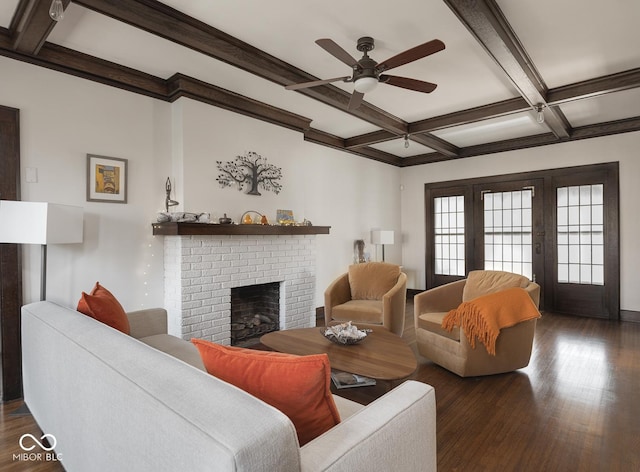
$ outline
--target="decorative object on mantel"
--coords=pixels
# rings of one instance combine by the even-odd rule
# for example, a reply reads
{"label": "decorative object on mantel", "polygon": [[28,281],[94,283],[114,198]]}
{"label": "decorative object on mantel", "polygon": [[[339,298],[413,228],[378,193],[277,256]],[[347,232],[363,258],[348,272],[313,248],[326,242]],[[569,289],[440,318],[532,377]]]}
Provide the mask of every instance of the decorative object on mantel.
{"label": "decorative object on mantel", "polygon": [[210,223],[210,213],[199,213],[177,212],[159,212],[157,218],[157,223],[174,222],[180,222],[203,223]]}
{"label": "decorative object on mantel", "polygon": [[[247,210],[242,214],[241,218],[242,224],[256,224],[267,225],[269,224],[268,219],[265,215],[253,210]],[[261,218],[260,219],[251,217],[250,213],[254,213]]]}
{"label": "decorative object on mantel", "polygon": [[165,202],[165,210],[168,214],[169,210],[169,207],[179,205],[179,202],[176,201],[171,199],[171,195],[172,187],[171,182],[169,177],[168,177],[165,184],[166,197]]}
{"label": "decorative object on mantel", "polygon": [[290,225],[295,225],[295,219],[294,221],[293,211],[289,210],[284,210],[278,209],[277,212],[277,220],[278,224],[285,226]]}
{"label": "decorative object on mantel", "polygon": [[258,189],[260,186],[263,190],[272,191],[278,195],[283,186],[278,182],[282,177],[282,168],[267,163],[267,159],[251,150],[243,155],[236,156],[235,160],[226,162],[216,161],[218,169],[220,173],[216,179],[222,188],[229,187],[235,183],[239,191],[243,190],[246,184],[249,188],[248,195],[261,195]]}
{"label": "decorative object on mantel", "polygon": [[233,222],[231,218],[227,217],[227,214],[225,213],[224,212],[223,217],[219,218],[219,224],[232,224]]}

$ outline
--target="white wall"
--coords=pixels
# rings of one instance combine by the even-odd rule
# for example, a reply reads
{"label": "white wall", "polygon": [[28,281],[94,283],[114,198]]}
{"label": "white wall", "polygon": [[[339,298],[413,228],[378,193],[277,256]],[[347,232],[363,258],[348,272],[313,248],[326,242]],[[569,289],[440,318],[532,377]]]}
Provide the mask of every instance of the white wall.
{"label": "white wall", "polygon": [[637,207],[640,200],[640,160],[637,153],[640,148],[640,131],[618,135],[476,157],[457,161],[450,161],[408,168],[401,170],[401,184],[402,232],[405,237],[402,254],[402,260],[406,271],[413,275],[409,282],[411,288],[424,289],[426,284],[425,269],[425,218],[424,185],[426,183],[557,168],[616,161],[620,162],[620,222],[621,286],[621,309],[640,311],[640,292],[638,288],[638,268],[640,264],[640,245],[637,240],[640,233],[640,220]]}
{"label": "white wall", "polygon": [[[355,239],[364,239],[373,256],[376,249],[369,244],[371,228],[382,227],[400,232],[400,172],[397,168],[306,142],[300,133],[187,99],[181,99],[181,109],[173,112],[182,114],[184,174],[180,197],[186,212],[210,212],[212,218],[217,219],[225,213],[238,223],[244,211],[254,210],[266,215],[274,223],[277,209],[290,209],[298,221],[306,218],[316,225],[331,226],[330,235],[317,235],[318,260],[317,269],[316,306],[323,306],[323,291],[335,277],[344,272],[353,259],[353,243]],[[229,161],[248,151],[255,151],[270,163],[282,168],[282,189],[279,194],[261,189],[262,196],[248,195],[234,187],[221,188],[216,180],[218,173],[216,161]],[[401,263],[401,251],[398,245],[385,248],[386,261]]]}
{"label": "white wall", "polygon": [[[155,241],[151,234],[150,223],[163,198],[162,179],[170,155],[166,150],[170,116],[168,104],[88,81],[1,57],[0,62],[2,85],[0,89],[0,104],[20,109],[21,181],[21,197],[27,201],[44,201],[82,206],[85,212],[84,243],[73,245],[53,245],[49,247],[47,289],[48,299],[74,307],[83,291],[89,291],[97,280],[114,292],[127,308],[155,305],[162,300],[162,259],[162,241]],[[129,159],[129,204],[95,203],[86,201],[86,153]],[[40,247],[26,246],[24,250],[23,269],[24,303],[39,300]],[[38,183],[25,183],[25,171],[27,167],[37,168]]]}
{"label": "white wall", "polygon": [[[215,219],[225,213],[237,220],[243,211],[250,209],[266,213],[272,221],[278,208],[292,209],[297,219],[307,218],[315,224],[331,226],[331,235],[318,235],[318,274],[315,306],[323,305],[322,293],[327,285],[351,263],[354,238],[369,241],[369,229],[376,227],[400,231],[400,169],[306,142],[299,133],[186,99],[170,104],[6,58],[0,56],[0,104],[20,109],[22,200],[43,201],[82,206],[85,210],[84,243],[77,245],[58,245],[49,247],[48,299],[74,308],[82,291],[89,291],[98,280],[113,292],[128,310],[163,305],[162,237],[152,237],[150,225],[164,205],[164,185],[168,175],[175,181],[175,196],[184,211],[209,211]],[[283,189],[279,196],[267,191],[260,197],[245,195],[232,188],[219,189],[215,160],[227,161],[248,150],[256,151],[284,170]],[[86,202],[86,153],[129,159],[129,192],[127,204]],[[24,303],[35,301],[39,296],[40,253],[38,247],[25,247],[23,265]],[[387,260],[400,263],[401,253],[399,246],[387,247]],[[26,167],[37,168],[38,183],[25,183]]]}

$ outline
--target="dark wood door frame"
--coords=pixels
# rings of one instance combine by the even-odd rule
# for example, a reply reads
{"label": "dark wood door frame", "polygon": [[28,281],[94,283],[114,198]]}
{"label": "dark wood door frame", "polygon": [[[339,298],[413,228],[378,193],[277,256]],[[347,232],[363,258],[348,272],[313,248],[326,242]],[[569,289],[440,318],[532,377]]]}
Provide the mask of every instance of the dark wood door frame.
{"label": "dark wood door frame", "polygon": [[[15,244],[0,244],[0,318],[1,370],[0,374],[2,382],[1,398],[4,402],[22,397],[21,339],[20,309],[22,305],[21,260],[20,246]],[[11,108],[0,106],[0,169],[0,199],[7,200],[20,200],[20,162],[19,129],[19,110]]]}
{"label": "dark wood door frame", "polygon": [[[434,234],[431,222],[432,218],[431,200],[434,195],[443,195],[445,189],[457,189],[479,185],[541,178],[544,183],[544,225],[548,230],[540,233],[544,240],[545,254],[544,283],[548,292],[542,295],[540,306],[552,311],[556,308],[552,306],[554,298],[550,281],[554,280],[555,259],[549,250],[555,247],[555,204],[555,182],[558,178],[576,174],[597,173],[606,176],[607,194],[605,198],[610,209],[606,214],[605,249],[606,264],[604,296],[605,310],[600,316],[613,320],[620,320],[620,256],[619,212],[618,208],[619,194],[619,162],[606,163],[492,176],[425,184],[426,245],[425,250],[425,265],[427,289],[435,287],[441,283],[433,276],[434,258],[433,248]],[[467,271],[480,267],[474,267],[476,261],[472,257],[467,263]],[[465,225],[468,220],[465,214]],[[465,213],[468,208],[465,204]]]}

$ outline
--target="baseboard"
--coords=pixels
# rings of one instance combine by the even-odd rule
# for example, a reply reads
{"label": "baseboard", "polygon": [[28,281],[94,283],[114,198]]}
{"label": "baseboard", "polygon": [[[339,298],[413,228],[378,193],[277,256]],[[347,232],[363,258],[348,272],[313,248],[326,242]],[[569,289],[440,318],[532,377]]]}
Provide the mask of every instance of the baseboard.
{"label": "baseboard", "polygon": [[640,311],[625,310],[621,310],[620,313],[620,320],[622,321],[635,322],[640,323]]}
{"label": "baseboard", "polygon": [[19,407],[12,411],[7,415],[10,417],[15,417],[32,416],[30,411],[25,403],[22,403]]}

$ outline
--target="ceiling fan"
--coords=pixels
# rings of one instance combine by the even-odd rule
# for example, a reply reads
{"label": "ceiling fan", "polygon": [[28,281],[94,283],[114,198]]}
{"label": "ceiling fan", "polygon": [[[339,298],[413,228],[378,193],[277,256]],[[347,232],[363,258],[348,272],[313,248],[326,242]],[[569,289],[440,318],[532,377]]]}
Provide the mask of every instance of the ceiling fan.
{"label": "ceiling fan", "polygon": [[380,83],[384,83],[398,87],[425,93],[430,93],[436,88],[437,84],[414,79],[384,74],[388,70],[417,60],[443,50],[445,46],[442,41],[435,39],[407,50],[379,63],[368,56],[368,52],[374,49],[374,40],[370,37],[363,37],[357,40],[357,49],[363,53],[363,57],[358,61],[331,39],[319,39],[314,42],[335,57],[352,68],[353,72],[352,76],[347,76],[288,85],[284,89],[294,90],[318,86],[339,81],[354,83],[354,91],[348,105],[348,110],[353,110],[359,107],[363,99],[365,93],[370,92]]}

